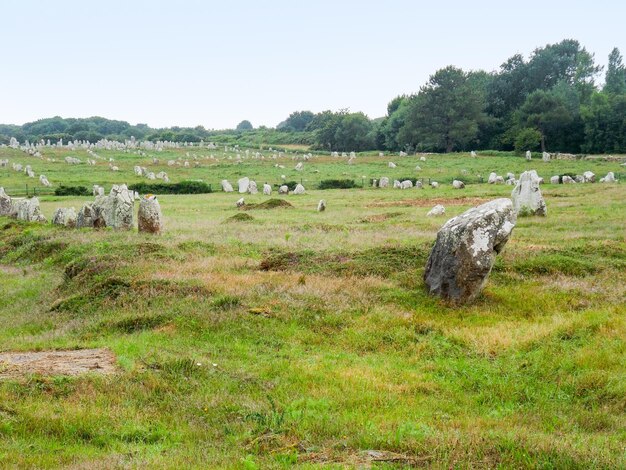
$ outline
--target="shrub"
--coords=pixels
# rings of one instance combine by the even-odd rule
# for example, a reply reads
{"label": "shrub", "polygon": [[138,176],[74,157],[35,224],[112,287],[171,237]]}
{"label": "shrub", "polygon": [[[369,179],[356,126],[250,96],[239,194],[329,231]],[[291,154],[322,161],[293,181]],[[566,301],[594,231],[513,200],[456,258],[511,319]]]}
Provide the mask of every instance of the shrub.
{"label": "shrub", "polygon": [[61,185],[55,189],[54,194],[57,196],[88,196],[92,195],[92,191],[86,187],[82,186],[67,186]]}
{"label": "shrub", "polygon": [[206,183],[199,181],[183,181],[178,183],[154,183],[152,184],[143,182],[134,184],[129,186],[129,189],[136,191],[142,194],[196,194],[211,193],[212,191],[211,186]]}
{"label": "shrub", "polygon": [[321,190],[330,189],[348,189],[352,188],[357,187],[354,180],[348,179],[329,179],[320,181],[318,188]]}

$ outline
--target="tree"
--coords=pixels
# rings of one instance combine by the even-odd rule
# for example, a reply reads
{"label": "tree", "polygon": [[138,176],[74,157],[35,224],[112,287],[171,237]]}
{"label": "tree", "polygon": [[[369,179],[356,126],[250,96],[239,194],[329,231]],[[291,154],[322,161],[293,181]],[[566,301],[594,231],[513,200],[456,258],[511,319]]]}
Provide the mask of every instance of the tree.
{"label": "tree", "polygon": [[523,152],[527,150],[536,150],[539,148],[541,140],[541,134],[538,130],[531,128],[523,128],[517,135],[515,141],[515,150],[519,153]]}
{"label": "tree", "polygon": [[300,132],[305,130],[315,116],[311,111],[296,111],[291,113],[288,118],[284,121],[278,124],[277,129],[282,130],[296,132]]}
{"label": "tree", "polygon": [[626,153],[626,94],[595,93],[592,97],[591,102],[588,106],[584,106],[581,111],[584,126],[585,140],[583,146],[584,152],[601,153],[613,152],[618,153]]}
{"label": "tree", "polygon": [[243,120],[236,126],[236,130],[239,131],[243,131],[252,130],[253,128],[252,124],[247,120]]}
{"label": "tree", "polygon": [[603,89],[606,93],[619,94],[626,93],[626,68],[623,64],[622,57],[618,48],[614,48],[610,54],[608,64],[606,75],[605,84]]}
{"label": "tree", "polygon": [[469,75],[451,65],[436,72],[421,89],[415,100],[410,103],[404,124],[398,133],[397,140],[400,145],[450,152],[455,149],[467,147],[475,138],[479,129],[479,123],[484,117],[483,111],[484,103],[482,94],[468,79]]}
{"label": "tree", "polygon": [[521,127],[526,128],[534,128],[540,132],[541,138],[541,150],[546,152],[546,138],[558,132],[560,127],[564,127],[572,121],[572,116],[564,100],[554,93],[538,90],[530,94],[518,112],[518,122]]}

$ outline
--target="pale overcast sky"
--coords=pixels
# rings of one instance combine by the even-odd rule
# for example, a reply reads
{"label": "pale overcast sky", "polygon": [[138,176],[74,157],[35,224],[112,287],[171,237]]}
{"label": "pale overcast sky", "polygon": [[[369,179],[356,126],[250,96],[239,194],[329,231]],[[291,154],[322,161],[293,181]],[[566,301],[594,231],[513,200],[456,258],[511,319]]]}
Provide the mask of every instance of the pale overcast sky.
{"label": "pale overcast sky", "polygon": [[534,48],[569,38],[577,39],[605,66],[610,50],[617,45],[626,56],[626,2],[599,0],[591,2],[557,0],[495,1],[314,0],[307,3],[295,1],[248,1],[222,2],[191,0],[98,0],[1,0],[0,123],[22,123],[50,116],[75,117],[103,116],[156,127],[178,125],[229,129],[245,118],[257,125],[274,126],[296,110],[337,110],[341,108],[364,112],[372,118],[385,115],[387,103],[396,95],[416,92],[436,69],[452,64],[465,69],[494,70],[511,55],[522,52],[527,58]]}

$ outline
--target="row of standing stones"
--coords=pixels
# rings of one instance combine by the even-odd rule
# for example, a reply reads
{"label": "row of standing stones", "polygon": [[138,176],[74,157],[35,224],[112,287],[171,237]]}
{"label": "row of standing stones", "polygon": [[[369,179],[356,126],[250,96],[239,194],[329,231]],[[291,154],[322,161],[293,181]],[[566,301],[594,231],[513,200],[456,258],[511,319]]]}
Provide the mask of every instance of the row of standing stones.
{"label": "row of standing stones", "polygon": [[[547,216],[547,208],[539,187],[541,179],[535,170],[522,173],[511,194],[511,198],[500,198],[470,209],[460,215],[449,220],[440,228],[426,265],[424,280],[429,292],[455,304],[467,303],[476,298],[486,283],[496,258],[509,240],[518,216],[532,215]],[[132,229],[134,194],[124,185],[113,187],[109,195],[105,197],[100,190],[94,202],[86,203],[76,215],[73,209],[60,208],[55,212],[53,223],[70,227],[111,227],[115,229]],[[30,221],[46,221],[39,209],[37,198],[13,200],[0,187],[0,215],[7,215]],[[155,196],[147,195],[141,199],[138,214],[138,227],[140,232],[160,233],[163,228],[161,209]],[[320,211],[326,208],[326,201],[320,201],[322,208],[318,207]]]}
{"label": "row of standing stones", "polygon": [[[84,204],[77,213],[74,208],[58,208],[52,218],[52,223],[70,228],[103,228],[108,227],[118,230],[131,230],[134,225],[134,207],[135,193],[128,189],[126,185],[114,185],[108,195],[104,195],[103,190],[94,188],[95,200]],[[41,214],[38,198],[12,198],[0,187],[0,216],[7,216],[30,222],[46,222],[46,218]],[[159,202],[155,195],[144,195],[140,200],[137,218],[139,232],[158,234],[163,231],[163,218]]]}

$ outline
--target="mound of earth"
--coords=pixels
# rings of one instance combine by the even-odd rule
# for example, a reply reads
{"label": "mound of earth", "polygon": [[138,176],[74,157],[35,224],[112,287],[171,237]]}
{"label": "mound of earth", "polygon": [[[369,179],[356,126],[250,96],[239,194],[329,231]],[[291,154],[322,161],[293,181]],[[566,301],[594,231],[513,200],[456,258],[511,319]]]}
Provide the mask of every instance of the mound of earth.
{"label": "mound of earth", "polygon": [[292,208],[293,206],[287,200],[273,198],[258,204],[248,204],[242,207],[243,210],[258,210],[256,209],[264,210],[280,208]]}
{"label": "mound of earth", "polygon": [[115,372],[115,355],[107,349],[82,349],[84,350],[28,352],[12,352],[0,353],[0,378],[15,378],[34,374],[49,376],[75,376],[90,373],[110,374]]}
{"label": "mound of earth", "polygon": [[228,218],[223,222],[225,223],[240,222],[243,222],[255,220],[251,215],[244,213],[238,213]]}

